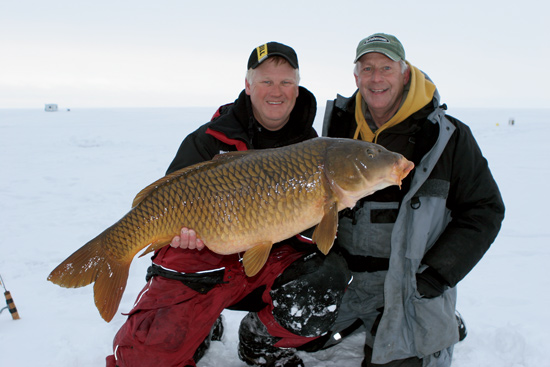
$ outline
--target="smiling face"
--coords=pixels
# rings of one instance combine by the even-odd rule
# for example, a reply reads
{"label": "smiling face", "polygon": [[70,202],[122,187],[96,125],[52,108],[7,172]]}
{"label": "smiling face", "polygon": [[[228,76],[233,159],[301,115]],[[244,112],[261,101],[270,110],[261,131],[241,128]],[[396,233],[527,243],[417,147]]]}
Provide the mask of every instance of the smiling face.
{"label": "smiling face", "polygon": [[373,52],[363,55],[357,62],[357,71],[355,76],[356,84],[360,91],[377,126],[381,126],[390,119],[399,109],[403,95],[404,87],[409,82],[410,72],[409,68],[403,74],[401,71],[401,64],[380,53]]}
{"label": "smiling face", "polygon": [[245,80],[245,90],[251,99],[254,116],[259,123],[265,128],[271,131],[275,131],[281,129],[289,120],[290,114],[294,107],[298,96],[298,91],[297,70],[292,67],[288,62],[275,58],[269,58],[255,69],[250,80]]}

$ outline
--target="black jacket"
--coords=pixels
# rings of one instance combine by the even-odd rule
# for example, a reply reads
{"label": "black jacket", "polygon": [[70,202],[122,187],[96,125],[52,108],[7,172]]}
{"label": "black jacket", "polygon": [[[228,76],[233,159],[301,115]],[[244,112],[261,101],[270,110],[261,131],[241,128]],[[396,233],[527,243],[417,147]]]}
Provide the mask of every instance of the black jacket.
{"label": "black jacket", "polygon": [[318,136],[313,128],[313,124],[316,112],[316,100],[312,93],[303,87],[299,87],[299,95],[289,121],[281,130],[274,132],[263,129],[253,116],[250,98],[243,89],[235,103],[221,106],[211,121],[203,125],[184,139],[174,159],[167,170],[168,174],[196,163],[212,159],[215,155],[226,152],[242,150],[272,148],[284,146],[303,141]]}

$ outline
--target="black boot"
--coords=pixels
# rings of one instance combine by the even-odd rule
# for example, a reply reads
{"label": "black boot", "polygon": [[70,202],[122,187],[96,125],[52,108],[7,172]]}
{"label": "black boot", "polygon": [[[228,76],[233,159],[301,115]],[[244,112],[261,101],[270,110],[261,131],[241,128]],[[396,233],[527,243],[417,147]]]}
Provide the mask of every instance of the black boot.
{"label": "black boot", "polygon": [[465,339],[467,335],[467,332],[466,325],[461,315],[458,311],[455,311],[455,313],[458,325],[459,337],[459,341],[461,341]]}
{"label": "black boot", "polygon": [[209,334],[205,339],[199,346],[195,352],[193,358],[196,364],[205,354],[210,345],[210,341],[220,341],[223,335],[224,328],[223,323],[223,315],[220,315],[216,320]]}
{"label": "black boot", "polygon": [[296,350],[292,348],[278,348],[273,346],[280,338],[274,337],[268,334],[267,329],[259,319],[256,313],[250,313],[245,316],[241,322],[239,330],[239,342],[238,353],[241,360],[252,366],[267,367],[304,367],[303,361],[295,354]]}

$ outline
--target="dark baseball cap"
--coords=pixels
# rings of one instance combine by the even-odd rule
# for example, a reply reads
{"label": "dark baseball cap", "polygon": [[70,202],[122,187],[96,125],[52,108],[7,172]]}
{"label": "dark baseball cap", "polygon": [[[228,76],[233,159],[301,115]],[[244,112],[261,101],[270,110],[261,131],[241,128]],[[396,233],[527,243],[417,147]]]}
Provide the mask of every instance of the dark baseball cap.
{"label": "dark baseball cap", "polygon": [[259,46],[254,49],[251,54],[248,61],[248,69],[254,69],[258,67],[262,62],[273,56],[279,56],[285,58],[294,69],[299,69],[298,61],[296,53],[293,48],[283,44],[276,42],[270,42]]}

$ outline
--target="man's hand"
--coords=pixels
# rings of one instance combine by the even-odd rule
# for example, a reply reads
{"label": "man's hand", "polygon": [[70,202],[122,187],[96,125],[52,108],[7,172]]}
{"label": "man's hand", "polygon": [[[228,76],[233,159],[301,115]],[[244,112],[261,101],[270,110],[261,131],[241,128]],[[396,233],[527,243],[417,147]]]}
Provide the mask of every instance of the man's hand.
{"label": "man's hand", "polygon": [[189,249],[193,249],[202,250],[205,246],[204,242],[198,238],[195,231],[186,227],[182,227],[181,231],[179,236],[175,236],[169,245],[175,248]]}
{"label": "man's hand", "polygon": [[446,282],[439,273],[432,268],[428,267],[421,273],[416,273],[417,286],[417,290],[420,295],[425,298],[434,298],[442,295],[444,291],[449,287]]}

